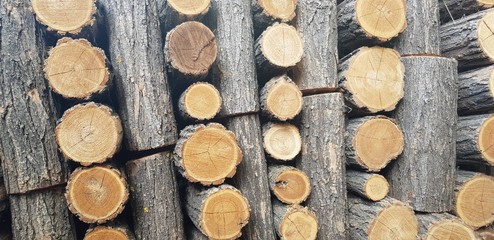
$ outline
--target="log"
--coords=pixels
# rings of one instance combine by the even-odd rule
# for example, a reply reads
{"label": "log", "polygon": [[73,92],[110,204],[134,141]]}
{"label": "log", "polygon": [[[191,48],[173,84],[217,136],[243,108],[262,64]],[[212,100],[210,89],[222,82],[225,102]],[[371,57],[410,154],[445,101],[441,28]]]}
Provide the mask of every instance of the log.
{"label": "log", "polygon": [[271,191],[276,197],[280,201],[286,204],[300,204],[305,201],[308,197],[311,191],[311,183],[308,177],[304,172],[293,167],[280,165],[273,165],[268,168],[269,183]]}
{"label": "log", "polygon": [[494,126],[494,116],[486,114],[484,115],[476,115],[460,117],[458,121],[456,145],[457,162],[463,164],[479,163],[494,166],[494,151],[491,147],[494,143],[494,139],[492,139],[492,133]]}
{"label": "log", "polygon": [[84,240],[105,240],[109,239],[116,240],[135,240],[134,234],[130,231],[129,227],[124,225],[110,224],[106,225],[101,225],[90,228],[86,231],[86,233],[84,237]]}
{"label": "log", "polygon": [[107,30],[109,41],[109,55],[112,63],[115,76],[114,81],[118,98],[118,112],[121,118],[125,136],[125,145],[129,151],[140,151],[175,145],[178,135],[165,68],[162,40],[158,15],[158,9],[154,0],[146,0],[137,2],[114,0],[102,0],[100,2],[106,14]]}
{"label": "log", "polygon": [[490,89],[494,84],[494,66],[489,66],[487,67],[479,68],[464,72],[459,73],[458,100],[458,115],[466,115],[483,113],[494,110],[494,89]]}
{"label": "log", "polygon": [[335,239],[346,239],[345,225],[346,219],[346,192],[344,143],[344,126],[343,97],[341,93],[329,93],[304,97],[304,107],[300,115],[300,131],[303,143],[301,153],[297,163],[297,167],[308,175],[311,180],[311,186],[312,190],[309,198],[306,202],[307,207],[315,212],[319,222],[319,231],[318,235],[320,238]]}
{"label": "log", "polygon": [[403,133],[395,120],[382,115],[351,119],[346,123],[345,145],[346,161],[348,165],[371,172],[378,172],[387,166],[389,162],[397,158],[402,153],[405,144]]}
{"label": "log", "polygon": [[494,6],[494,2],[491,0],[465,0],[461,1],[449,0],[442,0],[439,5],[440,21],[444,23],[451,21],[456,21],[465,16],[467,16],[492,7]]}
{"label": "log", "polygon": [[222,99],[218,90],[212,85],[206,82],[197,82],[188,87],[181,95],[178,102],[178,106],[180,114],[184,119],[189,120],[209,120],[213,118],[220,112],[222,103]]}
{"label": "log", "polygon": [[130,193],[130,199],[132,207],[133,219],[135,235],[139,239],[184,239],[185,235],[184,231],[183,220],[179,198],[179,191],[174,171],[171,152],[164,152],[130,161],[126,163],[126,171],[129,183]]}
{"label": "log", "polygon": [[245,239],[275,239],[275,234],[274,229],[266,226],[273,226],[272,210],[271,205],[271,197],[269,187],[268,172],[266,160],[262,146],[262,137],[260,121],[258,114],[247,115],[234,117],[227,120],[227,128],[233,132],[238,137],[239,143],[246,161],[242,161],[238,168],[237,173],[233,179],[233,185],[237,187],[250,202],[251,210],[250,220],[243,233]]}
{"label": "log", "polygon": [[210,239],[206,236],[198,229],[192,224],[186,227],[187,238],[185,239],[192,240],[207,240]]}
{"label": "log", "polygon": [[483,230],[477,231],[478,234],[481,240],[494,240],[494,230],[492,227],[492,226]]}
{"label": "log", "polygon": [[208,12],[210,8],[211,4],[211,0],[185,0],[187,1],[179,0],[158,0],[158,6],[159,14],[162,30],[164,34],[176,26],[184,22],[189,21],[200,21]]}
{"label": "log", "polygon": [[418,235],[419,228],[418,223],[412,208],[397,200],[389,197],[377,202],[372,202],[350,195],[348,196],[348,229],[349,239],[359,240],[399,239],[406,240],[416,240]]}
{"label": "log", "polygon": [[296,117],[302,109],[303,103],[302,93],[296,84],[286,75],[282,75],[273,78],[266,83],[260,92],[260,102],[262,111],[268,118],[284,121],[290,120]]}
{"label": "log", "polygon": [[216,59],[217,55],[217,48],[215,36],[211,30],[202,23],[194,21],[190,21],[181,24],[174,28],[166,35],[165,48],[165,58],[174,79],[187,81],[202,80],[207,76],[209,71]]}
{"label": "log", "polygon": [[474,230],[462,223],[460,219],[450,214],[446,213],[433,213],[431,214],[416,214],[417,219],[419,223],[419,235],[422,239],[426,240],[449,239],[478,240]]}
{"label": "log", "polygon": [[117,153],[120,148],[122,137],[122,126],[119,117],[109,107],[91,102],[77,105],[67,110],[63,115],[55,130],[55,137],[61,151],[66,158],[74,161],[84,166],[88,166],[94,163],[101,163],[111,158]]}
{"label": "log", "polygon": [[365,1],[351,0],[346,0],[338,4],[338,44],[342,52],[347,53],[362,46],[371,46],[386,42],[397,36],[404,31],[407,26],[407,22],[406,18],[407,8],[405,0],[390,0],[386,1],[378,0]]}
{"label": "log", "polygon": [[458,170],[455,185],[455,191],[456,192],[454,213],[466,224],[475,229],[494,223],[494,202],[491,200],[494,199],[494,177],[488,176],[480,173]]}
{"label": "log", "polygon": [[240,191],[229,185],[224,184],[220,186],[211,188],[204,190],[198,189],[191,185],[187,188],[186,203],[186,207],[187,213],[194,224],[205,235],[210,239],[236,239],[242,235],[241,229],[249,222],[249,214],[250,210],[249,203]]}
{"label": "log", "polygon": [[25,0],[4,0],[0,9],[1,28],[0,73],[0,124],[0,156],[2,163],[5,185],[9,194],[25,193],[32,190],[41,189],[65,183],[67,179],[66,164],[58,154],[56,141],[53,135],[55,128],[55,118],[57,111],[46,82],[43,77],[42,62],[45,57],[45,49],[44,30],[36,28],[36,22],[31,10],[31,1]]}
{"label": "log", "polygon": [[285,205],[280,202],[275,200],[273,204],[274,226],[280,239],[287,240],[303,239],[308,240],[315,240],[317,236],[318,228],[318,221],[315,213],[308,209],[307,207],[303,207],[299,205],[290,205],[292,206]]}
{"label": "log", "polygon": [[403,129],[405,145],[403,152],[391,165],[387,178],[390,184],[390,196],[411,205],[414,210],[424,212],[444,212],[452,209],[453,189],[456,166],[456,154],[455,147],[457,116],[457,64],[454,59],[426,56],[412,56],[401,58],[407,70],[405,74],[405,94],[402,102],[396,110],[394,116],[398,124]]}
{"label": "log", "polygon": [[491,30],[494,26],[494,11],[489,10],[485,10],[457,20],[459,21],[450,22],[440,26],[440,45],[442,56],[454,58],[458,61],[458,69],[464,69],[478,67],[494,63],[494,49],[493,44],[494,38],[490,38],[492,34]]}
{"label": "log", "polygon": [[237,170],[237,166],[242,161],[243,155],[235,134],[227,130],[223,125],[216,123],[211,123],[207,125],[201,124],[187,126],[181,131],[179,140],[174,151],[174,162],[182,176],[192,183],[198,182],[205,186],[222,184],[226,178],[232,178],[235,174]]}
{"label": "log", "polygon": [[66,188],[66,197],[69,209],[76,216],[82,221],[86,223],[96,223],[101,224],[114,219],[122,212],[129,195],[127,187],[127,183],[120,171],[110,167],[102,165],[89,168],[77,168],[71,175]]}
{"label": "log", "polygon": [[400,54],[396,51],[390,48],[374,47],[362,47],[343,58],[338,66],[338,76],[340,87],[344,90],[346,103],[352,110],[356,114],[364,114],[381,112],[394,110],[399,101],[402,99],[404,92],[404,75],[405,71],[403,63],[400,60]]}
{"label": "log", "polygon": [[42,24],[48,27],[48,30],[56,32],[61,35],[70,34],[78,35],[83,28],[94,25],[95,20],[94,16],[96,13],[96,0],[72,0],[61,2],[54,0],[32,0],[32,8],[38,21]]}
{"label": "log", "polygon": [[351,192],[369,200],[374,201],[379,201],[385,198],[389,191],[389,185],[387,180],[381,175],[373,173],[368,173],[352,170],[348,170],[346,173],[347,185],[347,189]]}
{"label": "log", "polygon": [[263,145],[266,152],[270,157],[276,160],[284,161],[288,161],[292,160],[301,152],[302,142],[299,130],[295,125],[288,123],[279,123],[269,122],[263,126]]}
{"label": "log", "polygon": [[287,23],[291,22],[295,18],[296,14],[297,0],[284,0],[280,1],[272,0],[252,0],[252,18],[254,22],[254,28],[256,37],[269,26],[276,22]]}

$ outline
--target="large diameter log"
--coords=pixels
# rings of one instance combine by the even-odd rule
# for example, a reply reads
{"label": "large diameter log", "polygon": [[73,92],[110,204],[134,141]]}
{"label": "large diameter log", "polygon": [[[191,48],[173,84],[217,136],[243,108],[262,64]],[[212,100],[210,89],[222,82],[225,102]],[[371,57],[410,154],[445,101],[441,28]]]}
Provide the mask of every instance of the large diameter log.
{"label": "large diameter log", "polygon": [[263,145],[266,152],[269,156],[276,160],[284,161],[288,161],[292,160],[301,152],[302,142],[299,130],[295,125],[288,123],[277,123],[269,122],[263,126]]}
{"label": "large diameter log", "polygon": [[397,123],[392,119],[385,116],[378,115],[352,119],[348,120],[346,125],[345,144],[346,161],[350,166],[373,172],[377,172],[386,167],[390,161],[394,160],[402,153],[404,146],[404,138],[403,133]]}
{"label": "large diameter log", "polygon": [[457,64],[454,59],[425,56],[412,56],[401,58],[407,70],[405,74],[405,93],[402,103],[397,108],[394,115],[398,124],[403,130],[405,143],[404,151],[391,166],[387,178],[390,184],[390,196],[409,204],[417,211],[426,212],[442,212],[451,210],[453,206],[452,202],[456,164],[456,155],[455,146],[457,118]]}
{"label": "large diameter log", "polygon": [[297,167],[306,173],[311,181],[311,194],[305,204],[316,213],[319,223],[319,231],[318,235],[320,238],[335,239],[345,239],[346,203],[345,157],[343,148],[344,142],[344,128],[343,97],[341,93],[330,93],[304,97],[304,104],[305,106],[300,115],[300,131],[303,143],[300,158],[297,162]]}
{"label": "large diameter log", "polygon": [[286,204],[299,204],[307,199],[311,191],[311,183],[308,177],[304,172],[293,167],[286,166],[280,165],[273,165],[268,168],[268,172],[270,188],[273,193],[277,198],[280,201]]}
{"label": "large diameter log", "polygon": [[48,30],[55,31],[62,35],[67,33],[74,34],[79,34],[84,27],[93,25],[95,20],[94,16],[96,12],[96,0],[72,0],[61,2],[53,0],[32,0],[32,8],[39,22],[48,27]]}
{"label": "large diameter log", "polygon": [[476,115],[461,117],[458,119],[458,123],[456,145],[456,150],[458,163],[477,163],[494,165],[494,149],[490,148],[494,144],[494,140],[492,136],[494,125],[494,116],[486,114],[484,115]]}
{"label": "large diameter log", "polygon": [[280,1],[274,0],[252,0],[252,12],[255,32],[259,33],[266,29],[269,26],[276,22],[287,23],[294,19],[296,15],[295,11],[297,6],[297,0],[284,0]]}
{"label": "large diameter log", "polygon": [[2,163],[5,183],[9,194],[22,193],[65,183],[67,179],[67,175],[65,163],[58,153],[55,139],[53,134],[55,130],[55,118],[56,109],[46,82],[43,77],[42,65],[45,53],[44,30],[37,30],[34,17],[30,9],[31,1],[8,0],[3,2],[0,9],[1,29],[0,71],[1,75],[0,80],[0,156]]}
{"label": "large diameter log", "polygon": [[485,11],[478,12],[453,22],[450,22],[440,26],[440,45],[442,56],[454,58],[458,60],[458,68],[463,69],[487,65],[494,62],[494,38],[490,37],[494,34],[490,31],[494,26],[494,11],[488,10],[483,10]]}
{"label": "large diameter log", "polygon": [[[110,240],[108,239],[115,240],[135,240],[134,234],[130,231],[128,226],[115,224],[110,224],[106,225],[101,225],[94,227],[88,229],[84,237],[84,240]],[[144,238],[147,239],[156,239],[154,238]],[[142,239],[141,237],[137,239]]]}
{"label": "large diameter log", "polygon": [[192,119],[197,120],[209,120],[215,117],[220,111],[222,103],[222,99],[218,90],[212,85],[206,82],[197,82],[188,87],[181,95],[179,99],[178,106],[180,114],[183,118],[188,120]]}
{"label": "large diameter log", "polygon": [[133,151],[147,150],[172,145],[176,143],[178,136],[166,74],[162,40],[157,11],[156,0],[147,0],[135,2],[114,0],[103,0],[99,1],[105,10],[109,42],[109,55],[113,66],[115,77],[114,81],[118,98],[119,112],[126,137],[125,142],[127,149]]}
{"label": "large diameter log", "polygon": [[258,114],[251,114],[231,118],[227,120],[227,128],[233,132],[237,136],[245,161],[242,161],[238,167],[237,173],[233,179],[234,185],[240,190],[250,203],[251,209],[250,221],[244,230],[245,239],[275,239],[275,234],[274,229],[266,226],[272,226],[273,222],[271,203],[271,197],[269,187],[268,172],[266,160],[262,146],[262,138],[260,121]]}
{"label": "large diameter log", "polygon": [[494,110],[494,68],[492,65],[487,67],[479,68],[464,72],[459,73],[458,100],[458,113],[461,115],[465,115],[476,114]]}
{"label": "large diameter log", "polygon": [[165,33],[179,24],[188,21],[198,21],[202,19],[207,13],[211,5],[211,0],[158,0],[158,4],[159,14],[161,25],[164,34]]}
{"label": "large diameter log", "polygon": [[317,236],[318,228],[318,221],[315,213],[310,210],[306,207],[302,207],[299,205],[285,205],[277,200],[273,201],[273,206],[274,226],[280,239],[285,240],[293,240],[298,239],[311,240],[315,240]]}
{"label": "large diameter log", "polygon": [[492,8],[494,5],[494,1],[490,0],[465,0],[461,1],[451,0],[442,0],[439,4],[439,10],[441,23],[445,23],[451,21],[456,21],[463,17],[476,13],[485,9]]}
{"label": "large diameter log", "polygon": [[446,213],[432,213],[430,214],[417,214],[416,216],[420,227],[419,231],[419,235],[421,239],[428,240],[435,240],[439,239],[444,240],[453,240],[457,239],[466,240],[476,240],[477,237],[473,229],[462,223],[460,219],[450,214]]}
{"label": "large diameter log", "polygon": [[283,121],[290,120],[296,117],[300,112],[303,106],[303,102],[302,93],[296,84],[286,75],[282,75],[273,78],[267,82],[261,90],[260,95],[261,109],[264,114],[270,118],[274,118]]}
{"label": "large diameter log", "polygon": [[138,239],[183,239],[185,235],[184,233],[183,218],[179,198],[178,187],[173,166],[172,152],[163,152],[135,160],[126,163],[126,171],[129,184],[135,234]]}
{"label": "large diameter log", "polygon": [[395,199],[389,197],[377,202],[372,202],[350,195],[349,194],[348,203],[348,231],[349,239],[356,240],[371,240],[390,239],[413,240],[417,239],[419,228],[417,220],[413,211],[410,207]]}
{"label": "large diameter log", "polygon": [[385,198],[389,191],[389,185],[386,179],[381,175],[372,173],[368,173],[352,170],[346,170],[347,189],[353,193],[372,201],[379,201]]}

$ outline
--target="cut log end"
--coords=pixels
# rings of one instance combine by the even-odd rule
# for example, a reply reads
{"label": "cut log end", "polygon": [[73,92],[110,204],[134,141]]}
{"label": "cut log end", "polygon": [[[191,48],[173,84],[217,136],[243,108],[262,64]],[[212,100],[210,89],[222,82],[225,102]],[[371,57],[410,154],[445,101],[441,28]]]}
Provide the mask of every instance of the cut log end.
{"label": "cut log end", "polygon": [[365,193],[370,200],[377,201],[384,199],[387,195],[389,191],[389,186],[388,181],[381,175],[375,174],[369,178],[365,184]]}
{"label": "cut log end", "polygon": [[[293,168],[288,167],[280,171],[275,171],[279,175],[274,176],[275,180],[275,184],[272,188],[274,195],[282,202],[288,204],[299,204],[306,200],[309,195],[311,191],[311,187],[309,178],[303,171]],[[270,167],[270,175],[272,174]]]}
{"label": "cut log end", "polygon": [[119,150],[122,139],[122,127],[119,117],[114,114],[110,108],[92,102],[90,103],[76,105],[65,112],[59,124],[57,125],[55,133],[56,140],[62,152],[67,158],[77,162],[85,166],[91,165],[93,163],[100,163],[105,161],[110,158]]}
{"label": "cut log end", "polygon": [[494,37],[493,39],[494,32],[491,30],[494,29],[494,11],[490,11],[486,14],[485,14],[479,22],[478,28],[477,32],[480,45],[480,47],[485,54],[492,60],[490,61],[494,60]]}
{"label": "cut log end", "polygon": [[295,11],[297,4],[297,0],[257,0],[258,4],[262,8],[265,15],[281,21],[282,22],[288,22],[292,20],[295,16],[296,15]]}
{"label": "cut log end", "polygon": [[70,38],[63,38],[58,41],[56,46],[50,51],[49,56],[45,61],[45,76],[54,92],[59,94],[66,98],[85,99],[90,98],[93,94],[101,92],[107,87],[109,79],[109,71],[106,66],[106,58],[102,50],[91,46],[91,43],[84,39],[80,39],[74,40]]}
{"label": "cut log end", "polygon": [[390,239],[394,239],[413,240],[417,239],[418,231],[418,223],[413,211],[410,207],[405,206],[398,204],[396,204],[388,207],[379,213],[376,217],[370,224],[368,231],[368,240]]}
{"label": "cut log end", "polygon": [[304,208],[296,205],[288,209],[282,221],[278,231],[281,239],[288,240],[302,239],[309,240],[315,240],[317,237],[318,227],[318,223],[316,215],[306,207]]}
{"label": "cut log end", "polygon": [[494,221],[494,201],[492,201],[494,198],[494,178],[486,175],[477,175],[463,185],[457,193],[456,202],[456,214],[468,225],[477,228],[488,225]]}
{"label": "cut log end", "polygon": [[478,138],[478,146],[483,158],[489,163],[489,164],[494,165],[494,148],[492,147],[494,144],[494,116],[490,116],[488,119],[483,122],[481,127],[480,130]]}
{"label": "cut log end", "polygon": [[494,5],[494,0],[477,0],[477,3],[481,6],[488,8],[489,7],[493,7]]}
{"label": "cut log end", "polygon": [[396,36],[405,30],[407,24],[406,21],[406,2],[403,0],[372,0],[370,1],[357,1],[355,5],[356,19],[358,23],[369,36],[378,38],[381,41],[387,41]]}
{"label": "cut log end", "polygon": [[121,229],[105,226],[98,226],[96,227],[88,230],[84,238],[84,240],[105,240],[109,239],[116,240],[128,240],[130,236],[127,236],[126,232]]}
{"label": "cut log end", "polygon": [[449,220],[445,220],[438,223],[430,227],[424,240],[439,240],[437,239],[446,240],[473,240],[477,239],[477,238],[473,230],[465,225],[464,224]]}
{"label": "cut log end", "polygon": [[184,117],[200,120],[208,120],[214,118],[218,114],[221,108],[222,99],[218,90],[212,85],[208,83],[203,82],[199,82],[192,85],[183,93],[180,99],[179,106],[181,112]]}
{"label": "cut log end", "polygon": [[294,27],[283,23],[279,24],[275,23],[264,31],[260,38],[260,43],[261,51],[265,59],[273,66],[281,68],[286,68],[294,66],[299,62],[300,62],[304,51],[302,41],[300,35]]}
{"label": "cut log end", "polygon": [[103,166],[98,166],[90,168],[77,168],[71,175],[67,185],[66,198],[71,212],[78,216],[81,221],[88,223],[102,223],[114,219],[117,215],[121,213],[128,198],[128,193],[126,181],[118,171],[109,167]]}
{"label": "cut log end", "polygon": [[264,113],[270,117],[275,118],[281,121],[291,120],[297,116],[301,112],[303,105],[303,100],[302,93],[296,84],[287,76],[283,74],[283,76],[276,77],[267,82],[263,89],[261,91],[261,107]]}
{"label": "cut log end", "polygon": [[301,150],[302,143],[300,133],[297,127],[291,124],[287,123],[273,123],[265,126],[263,130],[263,141],[264,147],[267,153],[273,158],[277,160],[286,161],[292,160],[298,155]]}
{"label": "cut log end", "polygon": [[181,15],[185,16],[189,19],[205,14],[208,10],[211,4],[211,0],[168,0],[167,3],[170,6],[178,13]]}
{"label": "cut log end", "polygon": [[77,34],[81,31],[83,27],[93,24],[94,20],[93,16],[96,12],[96,7],[95,0],[69,0],[62,3],[56,0],[32,0],[32,7],[39,22],[45,25],[50,29],[56,31],[61,34],[69,33],[73,34]]}

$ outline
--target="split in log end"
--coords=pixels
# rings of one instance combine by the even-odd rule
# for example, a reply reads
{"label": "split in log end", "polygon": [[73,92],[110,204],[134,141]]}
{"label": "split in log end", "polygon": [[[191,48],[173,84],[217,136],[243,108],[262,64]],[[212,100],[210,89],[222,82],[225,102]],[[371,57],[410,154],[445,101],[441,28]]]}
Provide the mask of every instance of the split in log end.
{"label": "split in log end", "polygon": [[107,226],[98,226],[96,227],[88,230],[84,238],[84,240],[105,240],[109,239],[114,240],[127,240],[130,238],[129,237],[125,231],[119,228],[115,228]]}
{"label": "split in log end", "polygon": [[308,177],[303,171],[293,168],[288,167],[280,172],[275,178],[275,183],[272,190],[275,196],[282,202],[288,204],[299,204],[306,200],[309,195],[311,191],[311,186],[310,181]]}
{"label": "split in log end", "polygon": [[201,15],[203,15],[208,11],[211,4],[211,0],[167,0],[167,4],[180,15],[182,15],[187,17],[187,19],[191,19]]}
{"label": "split in log end", "polygon": [[313,240],[317,239],[318,227],[318,223],[316,215],[306,207],[301,207],[297,205],[288,208],[287,212],[283,218],[278,230],[281,239],[288,240],[302,239]]}
{"label": "split in log end", "polygon": [[214,118],[219,112],[221,108],[222,100],[219,91],[212,85],[208,83],[204,82],[199,82],[193,84],[187,88],[180,98],[179,103],[179,108],[181,113],[183,117],[190,118],[200,120],[208,120]]}
{"label": "split in log end", "polygon": [[370,200],[374,201],[378,201],[384,199],[387,195],[389,191],[389,185],[387,180],[381,175],[377,174],[373,174],[367,181],[364,188],[367,196]]}
{"label": "split in log end", "polygon": [[274,78],[267,82],[261,91],[261,107],[263,111],[268,117],[275,118],[281,121],[291,120],[297,116],[301,112],[303,105],[303,100],[302,93],[297,85],[286,75],[282,75]]}
{"label": "split in log end", "polygon": [[418,231],[418,222],[413,211],[410,207],[404,206],[400,204],[394,204],[394,205],[387,207],[383,211],[379,212],[375,219],[370,223],[368,230],[368,239],[372,240],[385,239],[402,239],[413,240],[417,239]]}
{"label": "split in log end", "polygon": [[492,60],[494,60],[494,38],[492,37],[494,33],[492,29],[494,29],[494,11],[489,11],[488,13],[484,15],[480,21],[479,20],[478,32],[477,32],[480,45],[480,47],[487,56]]}
{"label": "split in log end", "polygon": [[295,66],[299,62],[300,62],[304,52],[301,38],[295,27],[282,23],[280,24],[276,23],[268,28],[262,33],[256,45],[259,44],[260,49],[263,57],[258,58],[258,65],[263,66],[265,61],[271,66],[278,68],[286,68]]}
{"label": "split in log end", "polygon": [[494,177],[483,175],[477,175],[465,183],[458,192],[456,198],[456,214],[468,225],[477,228],[488,225],[494,221]]}
{"label": "split in log end", "polygon": [[300,133],[297,127],[291,124],[287,123],[271,123],[264,126],[263,131],[263,141],[264,147],[267,153],[273,158],[277,160],[286,161],[292,160],[298,155],[301,150],[302,143]]}
{"label": "split in log end", "polygon": [[261,8],[263,9],[263,13],[267,16],[278,20],[282,22],[288,22],[292,20],[295,16],[296,15],[295,11],[297,4],[297,0],[281,0],[283,1],[275,0],[256,0]]}
{"label": "split in log end", "polygon": [[494,165],[494,148],[492,147],[494,144],[494,139],[492,135],[494,131],[494,116],[489,118],[483,122],[479,132],[478,141],[478,146],[483,158],[491,165]]}
{"label": "split in log end", "polygon": [[61,35],[68,33],[73,34],[79,34],[83,27],[91,25],[94,23],[94,15],[96,12],[96,7],[95,0],[70,0],[61,2],[53,0],[32,0],[32,7],[39,22],[46,26],[51,30],[57,31]]}
{"label": "split in log end", "polygon": [[461,223],[449,220],[445,220],[438,223],[430,227],[424,240],[429,240],[448,239],[455,240],[453,239],[472,240],[478,239],[472,229]]}
{"label": "split in log end", "polygon": [[387,41],[395,37],[400,33],[404,31],[407,25],[406,18],[406,2],[403,0],[372,0],[368,1],[356,1],[355,8],[357,22],[361,27],[370,37],[374,37],[383,42]]}

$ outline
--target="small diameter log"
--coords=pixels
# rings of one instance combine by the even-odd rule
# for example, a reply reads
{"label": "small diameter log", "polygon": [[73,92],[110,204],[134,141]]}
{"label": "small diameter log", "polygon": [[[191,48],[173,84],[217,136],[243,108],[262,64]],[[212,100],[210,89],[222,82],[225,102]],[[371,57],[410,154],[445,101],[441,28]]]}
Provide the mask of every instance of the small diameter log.
{"label": "small diameter log", "polygon": [[96,0],[72,0],[64,1],[63,3],[56,0],[32,0],[32,8],[39,22],[48,27],[48,30],[55,31],[61,35],[65,35],[66,33],[79,34],[84,27],[93,25],[95,20],[94,16],[96,12]]}
{"label": "small diameter log", "polygon": [[239,190],[229,185],[224,184],[220,186],[201,191],[193,186],[187,187],[186,204],[186,209],[189,216],[192,221],[197,228],[210,239],[237,239],[242,235],[241,230],[249,221],[250,210],[249,203]]}
{"label": "small diameter log", "polygon": [[394,110],[397,104],[402,98],[404,94],[404,77],[405,69],[403,64],[400,60],[400,54],[396,51],[390,48],[374,47],[362,47],[342,59],[338,66],[338,77],[340,86],[344,89],[346,102],[352,109],[355,113],[373,113]]}
{"label": "small diameter log", "polygon": [[405,0],[346,0],[338,4],[338,38],[339,48],[345,52],[349,52],[364,45],[371,46],[388,41],[404,31],[407,25],[406,16],[407,7]]}
{"label": "small diameter log", "polygon": [[310,197],[306,202],[307,206],[316,213],[320,225],[319,227],[319,238],[336,239],[346,239],[345,223],[346,221],[346,192],[344,142],[344,126],[343,97],[341,93],[330,93],[304,97],[304,107],[300,116],[300,131],[303,143],[300,158],[297,162],[297,167],[308,175],[311,180],[312,189]]}
{"label": "small diameter log", "polygon": [[256,33],[260,33],[268,27],[276,22],[288,23],[294,19],[296,15],[295,11],[297,6],[297,0],[284,0],[280,1],[276,0],[252,0],[252,12],[254,24],[254,28]]}
{"label": "small diameter log", "polygon": [[300,153],[302,144],[300,133],[298,129],[295,125],[288,123],[277,123],[269,122],[263,126],[263,145],[266,152],[269,156],[276,160],[284,161],[288,161],[292,160]]}
{"label": "small diameter log", "polygon": [[346,175],[347,185],[347,189],[353,193],[372,201],[379,201],[385,198],[389,191],[389,185],[386,179],[382,175],[351,170],[347,170]]}
{"label": "small diameter log", "polygon": [[129,183],[130,193],[130,199],[132,206],[134,225],[134,229],[137,239],[165,239],[176,240],[183,239],[185,235],[184,233],[183,218],[180,205],[178,189],[173,164],[172,154],[168,152],[164,152],[135,160],[126,163],[126,171]]}
{"label": "small diameter log", "polygon": [[476,13],[485,9],[492,8],[494,5],[494,0],[464,0],[460,1],[452,0],[443,0],[439,2],[440,21],[444,23],[451,21],[456,21],[463,17]]}
{"label": "small diameter log", "polygon": [[[91,228],[88,229],[84,237],[84,240],[134,240],[135,238],[134,236],[127,226],[123,226],[110,224],[111,225],[101,225]],[[137,238],[140,239],[142,238]]]}
{"label": "small diameter log", "polygon": [[395,160],[403,151],[404,145],[404,138],[403,133],[397,123],[392,119],[385,116],[370,116],[361,118],[351,119],[347,121],[345,139],[345,148],[347,164],[368,171],[377,172],[386,167],[390,161]]}
{"label": "small diameter log", "polygon": [[88,166],[94,163],[101,163],[113,157],[116,152],[120,149],[122,138],[122,128],[120,119],[109,107],[91,102],[77,105],[69,109],[65,112],[55,130],[55,136],[61,151],[65,157],[79,163],[84,166]]}
{"label": "small diameter log", "polygon": [[458,61],[458,68],[463,69],[477,67],[490,64],[494,62],[494,38],[491,29],[494,29],[494,11],[489,10],[485,10],[446,24],[440,26],[440,45],[442,56],[454,58]]}
{"label": "small diameter log", "polygon": [[464,223],[476,229],[494,223],[494,177],[489,176],[479,173],[458,170],[457,174],[455,190],[456,195],[455,202],[455,207],[454,211],[457,216],[461,218]]}
{"label": "small diameter log", "polygon": [[215,117],[219,112],[221,108],[222,103],[222,99],[218,90],[212,85],[208,83],[204,82],[199,82],[193,84],[186,89],[181,95],[179,99],[178,106],[180,114],[183,118],[188,120],[192,119],[199,120],[209,120]]}
{"label": "small diameter log", "polygon": [[458,108],[458,114],[463,115],[476,114],[494,110],[494,67],[491,66],[475,69],[465,72],[459,73]]}
{"label": "small diameter log", "polygon": [[389,197],[377,202],[372,202],[353,196],[349,195],[348,202],[348,229],[349,239],[356,240],[372,240],[391,239],[412,240],[416,240],[418,235],[419,227],[418,223],[412,208],[395,199]]}
{"label": "small diameter log", "polygon": [[478,240],[474,230],[462,223],[460,219],[450,214],[446,213],[433,213],[431,214],[417,214],[416,216],[420,227],[419,231],[419,235],[420,239],[427,240],[439,240],[437,239],[446,240]]}
{"label": "small diameter log", "polygon": [[286,204],[299,204],[305,201],[309,195],[311,191],[311,183],[308,177],[304,172],[293,167],[278,165],[273,165],[268,168],[268,172],[270,188],[272,192],[277,198],[277,199]]}
{"label": "small diameter log", "polygon": [[162,30],[164,34],[179,24],[184,22],[193,20],[198,21],[202,19],[207,13],[211,5],[211,0],[159,0],[158,3],[159,14]]}
{"label": "small diameter log", "polygon": [[181,24],[171,30],[166,36],[165,49],[166,61],[172,73],[175,73],[174,79],[178,80],[203,80],[208,74],[209,70],[215,61],[217,56],[217,48],[215,36],[210,29],[200,22],[190,21]]}
{"label": "small diameter log", "polygon": [[411,205],[414,210],[424,212],[443,212],[451,210],[453,206],[452,201],[453,197],[454,179],[456,168],[456,152],[455,148],[457,116],[457,64],[454,59],[426,56],[401,57],[406,69],[405,78],[405,94],[401,104],[396,109],[394,116],[398,124],[403,129],[405,146],[402,154],[391,165],[387,178],[390,184],[390,196]]}
{"label": "small diameter log", "polygon": [[476,163],[494,165],[494,148],[492,148],[494,141],[493,135],[494,133],[494,116],[486,114],[484,115],[476,115],[461,117],[459,118],[457,132],[456,147],[457,159],[458,163]]}
{"label": "small diameter log", "polygon": [[97,166],[89,168],[77,168],[71,175],[66,188],[66,198],[71,212],[80,218],[80,220],[86,223],[96,223],[100,224],[112,220],[123,211],[124,207],[129,195],[126,181],[119,171],[108,166]]}
{"label": "small diameter log", "polygon": [[318,221],[315,213],[310,210],[306,207],[304,207],[297,205],[293,205],[289,206],[275,200],[273,204],[274,226],[280,239],[285,240],[292,240],[299,239],[310,240],[314,240],[317,238],[318,228]]}
{"label": "small diameter log", "polygon": [[265,85],[261,90],[260,95],[261,109],[266,116],[277,119],[281,121],[291,120],[299,114],[303,106],[303,102],[302,93],[296,84],[286,75],[282,75],[273,78],[265,84]]}
{"label": "small diameter log", "polygon": [[174,155],[175,165],[179,168],[179,172],[190,182],[198,182],[206,186],[222,184],[226,178],[231,178],[236,174],[237,166],[242,160],[243,155],[234,133],[228,130],[220,124],[216,123],[211,123],[207,125],[201,124],[188,126],[181,131],[179,140],[175,148]]}

